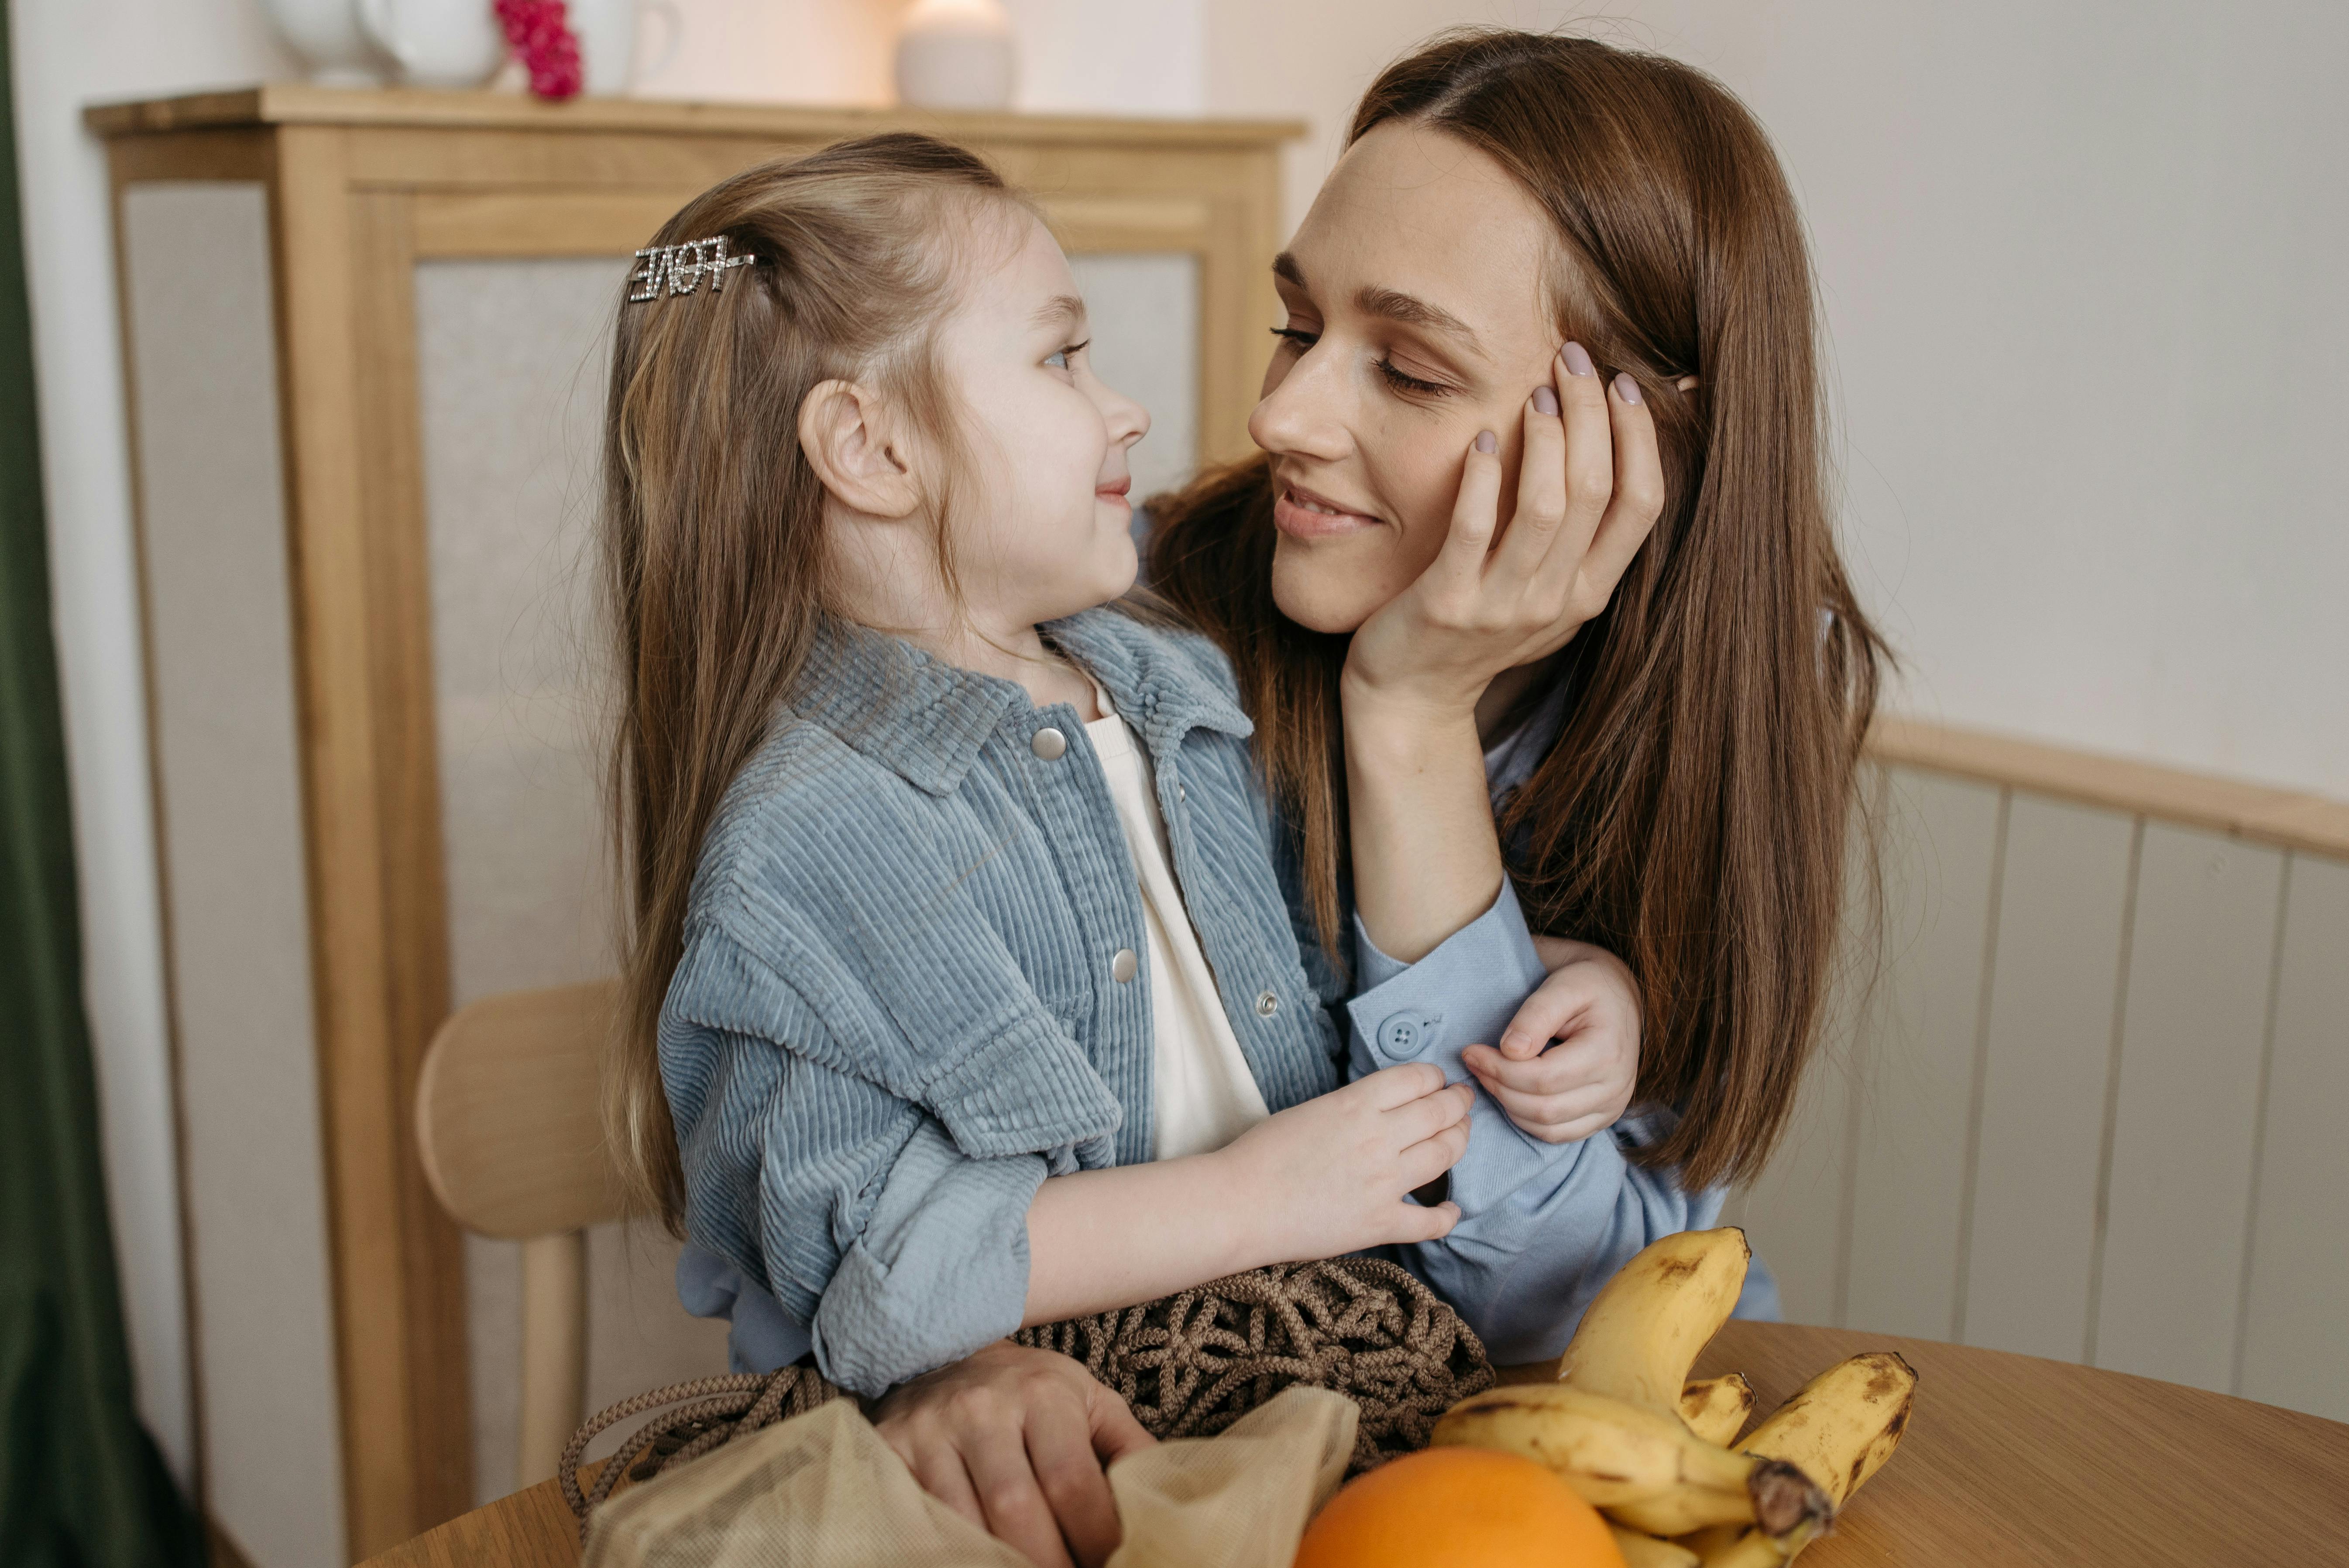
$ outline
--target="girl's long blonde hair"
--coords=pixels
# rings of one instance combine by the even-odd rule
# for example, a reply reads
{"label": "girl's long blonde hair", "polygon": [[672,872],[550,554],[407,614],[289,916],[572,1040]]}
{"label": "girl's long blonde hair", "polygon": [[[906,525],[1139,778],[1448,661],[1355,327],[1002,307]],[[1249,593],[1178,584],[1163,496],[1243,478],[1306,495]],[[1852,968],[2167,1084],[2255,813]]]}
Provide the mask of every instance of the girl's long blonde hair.
{"label": "girl's long blonde hair", "polygon": [[657,246],[724,237],[730,252],[757,259],[694,292],[620,305],[608,392],[600,569],[616,645],[619,703],[608,779],[623,906],[622,1003],[605,1076],[606,1139],[633,1198],[676,1229],[683,1212],[683,1171],[657,1060],[657,1021],[681,951],[684,914],[702,841],[728,785],[762,741],[796,680],[819,617],[831,611],[825,579],[823,487],[801,451],[797,420],[805,395],[826,379],[856,379],[902,399],[915,426],[951,449],[954,424],[934,373],[931,332],[949,300],[958,215],[1022,201],[977,154],[926,136],[897,132],[842,142],[812,155],[749,169],[689,201],[654,239]]}

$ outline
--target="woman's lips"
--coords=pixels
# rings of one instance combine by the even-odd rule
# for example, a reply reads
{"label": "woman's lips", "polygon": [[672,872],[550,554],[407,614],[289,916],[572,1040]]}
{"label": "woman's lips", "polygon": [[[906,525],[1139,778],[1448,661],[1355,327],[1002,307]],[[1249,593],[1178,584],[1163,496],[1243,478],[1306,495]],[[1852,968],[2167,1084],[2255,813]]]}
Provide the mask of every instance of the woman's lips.
{"label": "woman's lips", "polygon": [[1350,533],[1378,525],[1376,518],[1342,509],[1329,499],[1297,486],[1284,486],[1276,498],[1274,511],[1275,526],[1283,533],[1302,540],[1324,539]]}
{"label": "woman's lips", "polygon": [[1130,476],[1096,487],[1096,496],[1101,500],[1131,508],[1130,494],[1132,480]]}

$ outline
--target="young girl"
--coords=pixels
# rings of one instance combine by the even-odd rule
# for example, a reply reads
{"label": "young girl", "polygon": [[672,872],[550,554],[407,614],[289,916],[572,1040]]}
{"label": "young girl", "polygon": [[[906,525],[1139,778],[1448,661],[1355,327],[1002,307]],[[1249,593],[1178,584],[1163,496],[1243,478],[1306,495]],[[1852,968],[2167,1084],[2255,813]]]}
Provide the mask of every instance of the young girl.
{"label": "young girl", "polygon": [[828,1377],[872,1396],[1030,1325],[1143,1301],[1247,1267],[1444,1236],[1461,1209],[1409,1196],[1461,1160],[1475,1092],[1423,1062],[1342,1080],[1335,983],[1275,870],[1273,830],[1226,662],[1203,640],[1111,603],[1133,582],[1126,456],[1148,418],[1092,374],[1082,305],[1063,257],[1033,212],[972,155],[926,138],[897,134],[745,172],[688,203],[647,253],[619,324],[610,399],[606,552],[626,696],[616,769],[634,918],[625,1041],[612,1078],[616,1146],[654,1204],[695,1243],[679,1278],[692,1307],[733,1315],[737,1364],[767,1369],[812,1352]]}

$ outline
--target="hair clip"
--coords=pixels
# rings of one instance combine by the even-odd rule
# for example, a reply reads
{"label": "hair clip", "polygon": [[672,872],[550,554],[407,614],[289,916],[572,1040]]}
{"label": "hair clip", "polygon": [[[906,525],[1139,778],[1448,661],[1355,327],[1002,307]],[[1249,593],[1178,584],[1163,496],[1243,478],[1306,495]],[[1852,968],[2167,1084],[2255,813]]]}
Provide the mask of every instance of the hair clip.
{"label": "hair clip", "polygon": [[627,279],[635,286],[626,297],[629,303],[644,303],[660,296],[665,287],[671,296],[695,294],[703,276],[708,275],[714,294],[721,288],[725,270],[753,265],[760,258],[750,254],[728,255],[726,236],[721,235],[709,239],[638,250],[634,254],[642,264]]}

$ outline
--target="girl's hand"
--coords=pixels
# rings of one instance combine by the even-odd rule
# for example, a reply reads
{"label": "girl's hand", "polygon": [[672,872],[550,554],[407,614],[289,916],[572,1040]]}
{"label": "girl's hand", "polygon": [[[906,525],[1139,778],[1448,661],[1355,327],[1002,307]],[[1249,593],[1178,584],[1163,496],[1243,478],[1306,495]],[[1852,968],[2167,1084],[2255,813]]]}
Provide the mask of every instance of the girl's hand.
{"label": "girl's hand", "polygon": [[1371,616],[1353,635],[1344,673],[1350,696],[1365,696],[1415,710],[1454,714],[1472,709],[1495,675],[1554,654],[1602,609],[1663,507],[1664,488],[1652,419],[1628,376],[1602,385],[1582,346],[1568,342],[1553,360],[1554,387],[1538,387],[1524,407],[1522,451],[1514,515],[1499,531],[1503,465],[1492,433],[1481,434],[1468,452],[1447,538],[1434,560],[1413,584]]}
{"label": "girl's hand", "polygon": [[1503,1035],[1500,1046],[1473,1045],[1462,1054],[1465,1065],[1516,1126],[1531,1137],[1552,1144],[1579,1141],[1612,1124],[1627,1109],[1638,1075],[1640,1011],[1638,985],[1627,966],[1611,954],[1588,944],[1537,938],[1554,973],[1522,1005]]}
{"label": "girl's hand", "polygon": [[1386,1243],[1428,1241],[1446,1235],[1461,1217],[1456,1203],[1423,1207],[1407,1201],[1408,1194],[1450,1169],[1465,1152],[1474,1088],[1464,1083],[1446,1088],[1441,1068],[1414,1062],[1384,1069],[1270,1117],[1209,1158],[1220,1161],[1226,1179],[1217,1200],[1257,1217],[1256,1255],[1269,1261],[1319,1260]]}
{"label": "girl's hand", "polygon": [[1155,1444],[1122,1399],[1066,1356],[1018,1346],[1006,1340],[891,1391],[874,1408],[874,1427],[929,1493],[1046,1568],[1099,1568],[1120,1543],[1123,1531],[1104,1471],[1114,1459]]}

